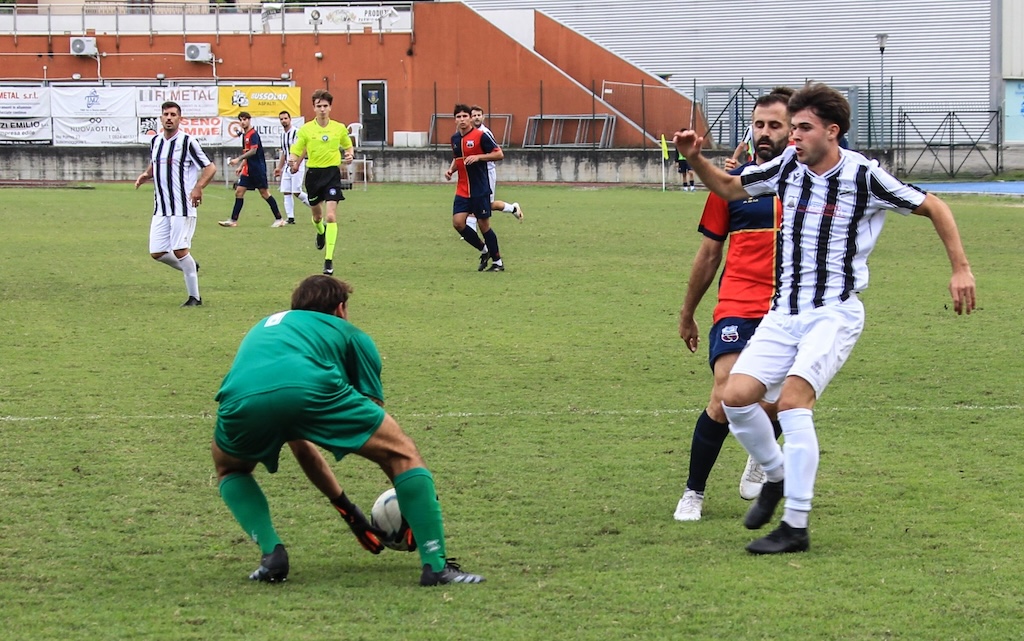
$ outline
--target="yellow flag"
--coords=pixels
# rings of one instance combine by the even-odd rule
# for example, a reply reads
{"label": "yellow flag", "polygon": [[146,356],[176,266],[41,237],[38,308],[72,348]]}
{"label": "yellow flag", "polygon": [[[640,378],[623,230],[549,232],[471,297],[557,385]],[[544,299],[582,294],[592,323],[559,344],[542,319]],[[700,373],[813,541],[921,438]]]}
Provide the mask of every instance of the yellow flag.
{"label": "yellow flag", "polygon": [[663,159],[665,160],[669,159],[669,152],[665,136],[663,133],[661,136],[661,146],[663,154]]}

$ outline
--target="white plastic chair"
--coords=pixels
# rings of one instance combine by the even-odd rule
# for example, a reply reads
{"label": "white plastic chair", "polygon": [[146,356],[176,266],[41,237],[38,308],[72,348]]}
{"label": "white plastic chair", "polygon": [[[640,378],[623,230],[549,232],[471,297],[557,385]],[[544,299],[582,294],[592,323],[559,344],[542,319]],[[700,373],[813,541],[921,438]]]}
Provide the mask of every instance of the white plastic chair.
{"label": "white plastic chair", "polygon": [[348,129],[350,138],[355,148],[360,147],[361,131],[363,126],[360,122],[356,122],[348,125]]}

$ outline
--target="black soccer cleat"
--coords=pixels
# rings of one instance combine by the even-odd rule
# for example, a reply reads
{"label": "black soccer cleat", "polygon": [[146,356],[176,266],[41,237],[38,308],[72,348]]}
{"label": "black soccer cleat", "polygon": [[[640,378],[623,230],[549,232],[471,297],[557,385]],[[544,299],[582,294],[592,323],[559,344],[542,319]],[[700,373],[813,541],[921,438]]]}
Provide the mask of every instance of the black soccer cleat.
{"label": "black soccer cleat", "polygon": [[461,570],[460,566],[455,561],[455,559],[445,559],[445,565],[441,571],[434,571],[429,564],[424,565],[420,581],[420,585],[425,587],[456,583],[473,584],[485,582],[484,576],[469,573]]}
{"label": "black soccer cleat", "polygon": [[744,526],[748,529],[759,529],[771,521],[774,511],[784,495],[784,481],[775,482],[767,481],[762,487],[760,495],[750,507],[744,518]]}
{"label": "black soccer cleat", "polygon": [[324,260],[323,275],[333,275],[334,272],[333,267],[333,260]]}
{"label": "black soccer cleat", "polygon": [[287,552],[283,544],[277,544],[271,554],[262,555],[260,566],[249,576],[250,580],[262,582],[274,583],[278,583],[286,581],[289,571],[289,564]]}
{"label": "black soccer cleat", "polygon": [[295,218],[292,217],[287,219],[287,224],[292,225],[296,224]]}
{"label": "black soccer cleat", "polygon": [[197,298],[191,296],[179,307],[187,307],[202,306],[202,300]]}
{"label": "black soccer cleat", "polygon": [[495,263],[490,266],[486,271],[491,272],[501,272],[505,271],[504,265],[499,263]]}
{"label": "black soccer cleat", "polygon": [[746,546],[746,550],[753,554],[761,555],[803,552],[809,550],[809,534],[807,528],[794,528],[783,520],[778,527],[766,536],[752,542]]}
{"label": "black soccer cleat", "polygon": [[487,268],[488,262],[490,257],[488,251],[480,252],[478,271],[483,271]]}
{"label": "black soccer cleat", "polygon": [[315,240],[315,246],[317,250],[322,250],[325,248],[326,240],[325,233],[321,233],[317,232]]}

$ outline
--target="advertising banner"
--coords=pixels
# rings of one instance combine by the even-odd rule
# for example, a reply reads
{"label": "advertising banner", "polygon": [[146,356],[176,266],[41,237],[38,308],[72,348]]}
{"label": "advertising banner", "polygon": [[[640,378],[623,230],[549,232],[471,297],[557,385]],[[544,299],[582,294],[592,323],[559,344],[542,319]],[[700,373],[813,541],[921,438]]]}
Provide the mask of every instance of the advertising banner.
{"label": "advertising banner", "polygon": [[219,86],[219,115],[224,116],[236,117],[242,111],[248,111],[253,117],[262,116],[270,116],[275,117],[282,111],[287,111],[294,116],[301,112],[301,87],[260,86]]}
{"label": "advertising banner", "polygon": [[[221,146],[224,142],[223,130],[227,119],[216,116],[211,117],[193,118],[182,118],[179,122],[179,130],[197,138],[202,146]],[[163,131],[158,117],[138,119],[137,141],[142,143],[149,144],[153,136]]]}
{"label": "advertising banner", "polygon": [[[250,123],[259,135],[263,146],[268,149],[280,147],[280,140],[283,130],[278,117],[258,117],[254,116]],[[242,128],[240,122],[234,118],[224,118],[223,144],[229,146],[237,146],[241,149],[241,142]],[[304,124],[304,117],[298,116],[292,118],[292,129],[300,127]]]}
{"label": "advertising banner", "polygon": [[50,87],[6,87],[0,86],[0,118],[50,118]]}
{"label": "advertising banner", "polygon": [[381,5],[369,5],[363,6],[350,5],[342,7],[309,7],[304,9],[308,24],[315,24],[322,31],[361,31],[365,26],[384,31],[399,30],[403,31],[412,29],[412,12],[408,10],[399,11],[395,6]]}
{"label": "advertising banner", "polygon": [[161,106],[164,102],[171,101],[177,103],[181,108],[181,116],[190,118],[211,117],[218,115],[218,91],[217,86],[205,86],[144,87],[135,88],[136,95],[135,114],[140,118],[159,116],[161,112]]}
{"label": "advertising banner", "polygon": [[125,117],[135,117],[135,89],[130,87],[51,87],[51,115],[56,118]]}
{"label": "advertising banner", "polygon": [[51,144],[53,133],[50,117],[42,118],[20,119],[0,119],[0,144]]}
{"label": "advertising banner", "polygon": [[93,146],[130,145],[137,144],[136,121],[135,117],[95,117],[88,118],[53,118],[54,146]]}

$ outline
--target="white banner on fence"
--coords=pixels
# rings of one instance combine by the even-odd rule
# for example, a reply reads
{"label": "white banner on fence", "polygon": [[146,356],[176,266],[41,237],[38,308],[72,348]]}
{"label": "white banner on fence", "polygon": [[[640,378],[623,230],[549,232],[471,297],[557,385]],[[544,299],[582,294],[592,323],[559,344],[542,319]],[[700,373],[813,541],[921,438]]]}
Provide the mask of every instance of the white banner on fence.
{"label": "white banner on fence", "polygon": [[[253,117],[250,122],[259,135],[264,148],[278,148],[283,130],[278,117]],[[236,145],[241,146],[241,136],[243,132],[240,122],[233,118],[225,117],[222,144],[229,146]],[[292,118],[292,125],[293,129],[301,127],[304,123],[304,117],[298,116]]]}
{"label": "white banner on fence", "polygon": [[152,117],[161,115],[161,104],[167,101],[178,102],[183,117],[197,118],[218,116],[218,86],[176,86],[174,87],[144,87],[136,88],[136,115],[140,118]]}
{"label": "white banner on fence", "polygon": [[18,119],[0,119],[0,144],[50,144],[53,132],[50,117],[42,118]]}
{"label": "white banner on fence", "polygon": [[46,87],[0,87],[0,118],[50,118],[50,89]]}
{"label": "white banner on fence", "polygon": [[[202,146],[221,146],[223,142],[223,130],[225,121],[230,120],[217,116],[212,117],[194,118],[181,118],[179,125],[180,130],[198,139]],[[153,136],[162,132],[162,128],[159,117],[137,119],[137,142],[149,144]]]}
{"label": "white banner on fence", "polygon": [[412,15],[410,11],[399,12],[394,6],[383,5],[365,6],[349,5],[342,7],[308,7],[304,9],[308,24],[316,24],[321,31],[348,30],[354,30],[361,31],[364,26],[379,28],[385,31],[396,30],[412,30]]}
{"label": "white banner on fence", "polygon": [[135,117],[93,117],[89,118],[53,118],[54,146],[99,146],[137,144],[136,121]]}
{"label": "white banner on fence", "polygon": [[51,87],[51,109],[53,118],[98,117],[135,117],[136,112],[134,87]]}

